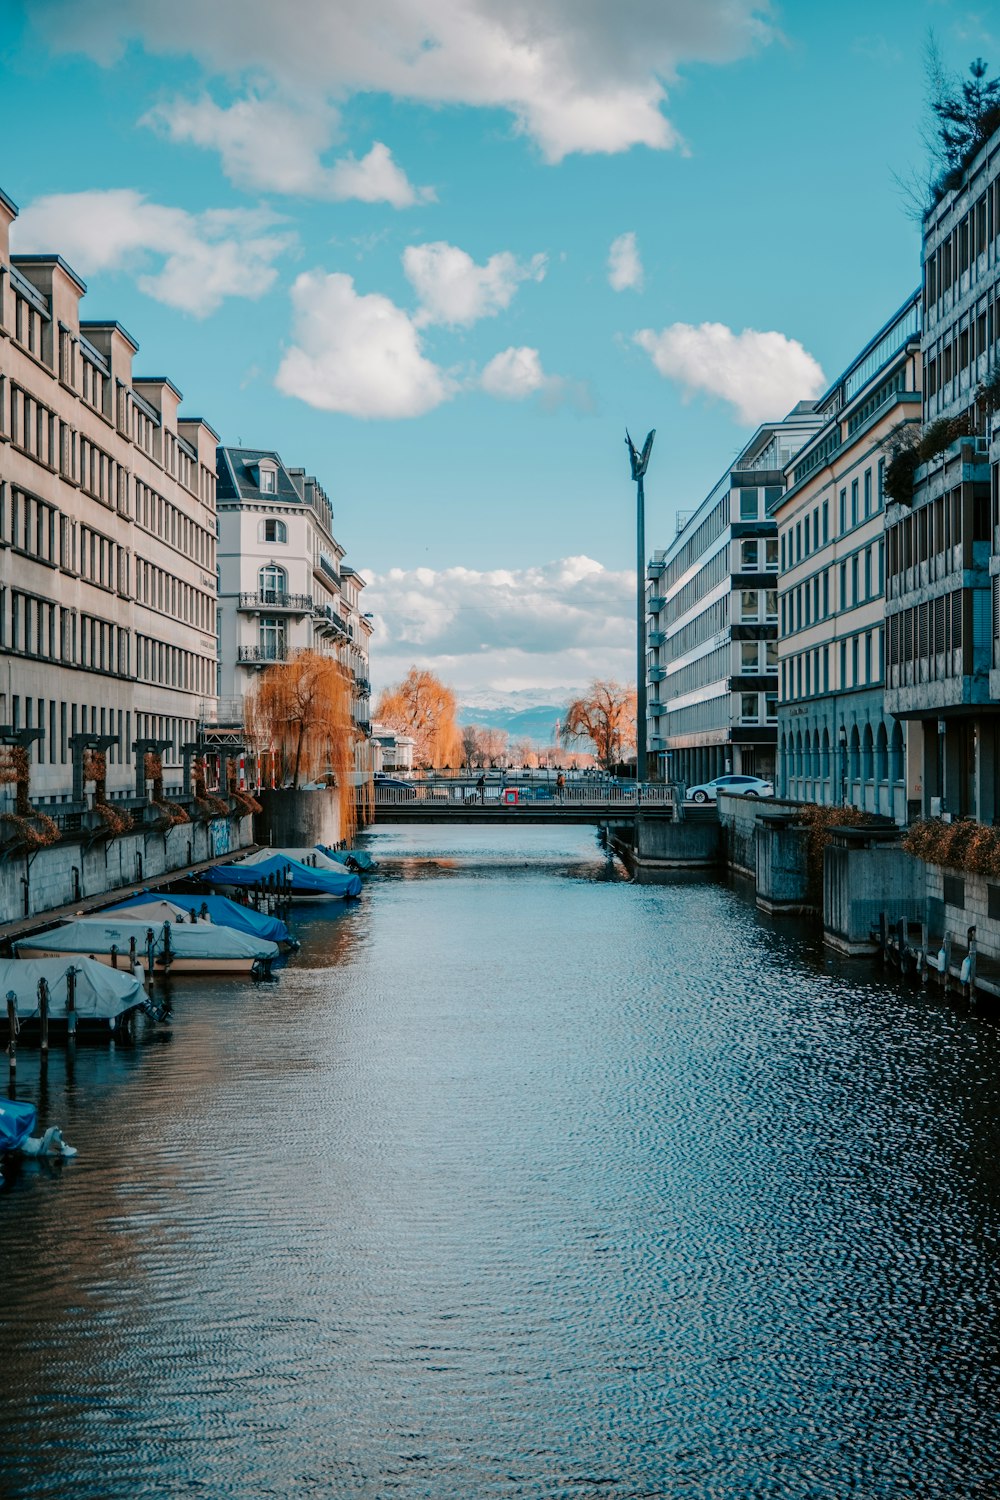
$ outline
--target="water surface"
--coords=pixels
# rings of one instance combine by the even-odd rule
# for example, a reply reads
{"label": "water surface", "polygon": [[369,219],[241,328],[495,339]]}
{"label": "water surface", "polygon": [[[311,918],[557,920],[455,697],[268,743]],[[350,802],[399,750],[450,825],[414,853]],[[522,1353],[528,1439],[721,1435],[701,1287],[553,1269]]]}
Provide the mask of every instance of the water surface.
{"label": "water surface", "polygon": [[0,1195],[0,1491],[5,1497],[248,1496],[709,1498],[994,1495],[1000,1482],[998,1319],[998,1030],[939,997],[886,984],[869,965],[836,963],[800,928],[763,924],[741,894],[709,883],[636,888],[605,860],[587,829],[388,829],[370,837],[385,871],[347,912],[296,914],[303,948],[271,986],[177,980],[172,1022],[136,1044],[55,1049],[42,1076],[37,1051],[21,1049],[17,1087],[81,1149],[77,1161],[48,1169],[25,1164]]}

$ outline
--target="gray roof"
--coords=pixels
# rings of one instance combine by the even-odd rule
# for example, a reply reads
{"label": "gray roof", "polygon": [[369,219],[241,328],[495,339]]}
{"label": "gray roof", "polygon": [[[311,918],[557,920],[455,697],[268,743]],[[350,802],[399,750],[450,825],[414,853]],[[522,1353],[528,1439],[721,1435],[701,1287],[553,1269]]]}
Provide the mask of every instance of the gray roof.
{"label": "gray roof", "polygon": [[[301,498],[277,451],[223,446],[217,447],[217,502],[236,501],[242,500],[301,504]],[[257,466],[262,459],[271,460],[277,468],[276,491],[263,492],[259,489]]]}

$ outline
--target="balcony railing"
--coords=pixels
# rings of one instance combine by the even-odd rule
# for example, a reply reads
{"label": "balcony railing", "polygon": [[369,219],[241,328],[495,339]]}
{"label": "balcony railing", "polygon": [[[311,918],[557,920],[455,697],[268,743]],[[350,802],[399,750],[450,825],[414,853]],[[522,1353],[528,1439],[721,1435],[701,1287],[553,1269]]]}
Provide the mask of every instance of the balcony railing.
{"label": "balcony railing", "polygon": [[342,617],[331,606],[313,605],[313,622],[320,629],[330,629],[347,637],[350,635],[348,628]]}
{"label": "balcony railing", "polygon": [[241,664],[265,666],[286,662],[289,658],[289,651],[287,645],[283,643],[264,647],[256,646],[239,646],[238,659]]}
{"label": "balcony railing", "polygon": [[654,595],[649,598],[648,605],[649,613],[654,614],[659,613],[664,607],[666,600],[662,595]]}
{"label": "balcony railing", "polygon": [[241,593],[239,597],[239,607],[241,611],[259,612],[264,610],[298,614],[307,614],[313,609],[313,601],[310,595],[293,594],[278,590],[266,589],[251,593]]}

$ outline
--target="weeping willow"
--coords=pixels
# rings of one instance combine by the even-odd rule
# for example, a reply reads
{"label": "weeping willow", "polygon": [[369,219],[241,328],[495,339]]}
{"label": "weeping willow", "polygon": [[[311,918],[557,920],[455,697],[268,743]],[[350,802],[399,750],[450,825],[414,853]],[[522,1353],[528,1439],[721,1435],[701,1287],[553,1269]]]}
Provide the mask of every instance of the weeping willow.
{"label": "weeping willow", "polygon": [[357,811],[353,778],[359,734],[351,715],[351,679],[337,659],[304,649],[287,662],[265,669],[246,703],[246,728],[251,745],[258,754],[272,754],[279,784],[298,788],[302,782],[324,779],[339,788],[340,838],[349,841],[357,828]]}

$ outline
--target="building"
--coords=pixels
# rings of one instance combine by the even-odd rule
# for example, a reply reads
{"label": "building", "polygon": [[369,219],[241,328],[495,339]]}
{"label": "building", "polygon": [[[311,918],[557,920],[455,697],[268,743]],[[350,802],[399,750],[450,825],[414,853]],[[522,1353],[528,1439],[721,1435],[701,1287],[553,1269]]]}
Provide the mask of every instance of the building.
{"label": "building", "polygon": [[29,748],[32,800],[83,804],[85,750],[105,753],[109,796],[144,792],[146,750],[162,750],[167,783],[181,785],[183,746],[195,740],[201,702],[214,695],[216,676],[215,602],[216,582],[215,434],[202,418],[180,416],[181,393],[166,376],[139,376],[132,371],[138,345],[118,322],[81,319],[84,284],[58,255],[10,255],[8,234],[18,209],[0,194],[0,739]]}
{"label": "building", "polygon": [[[958,184],[942,194],[926,214],[923,227],[924,462],[891,476],[886,514],[887,584],[887,710],[909,723],[913,812],[971,815],[989,824],[1000,820],[1000,747],[996,688],[1000,686],[1000,505],[996,486],[1000,451],[995,436],[995,398],[989,391],[1000,357],[1000,137],[1000,130],[967,161]],[[934,426],[941,418],[953,422],[951,429]]]}
{"label": "building", "polygon": [[904,730],[884,705],[884,442],[902,423],[918,428],[921,414],[920,295],[917,291],[882,327],[817,403],[821,423],[786,471],[784,488],[770,512],[778,526],[780,579],[779,604],[778,794],[827,806],[846,802],[906,821]]}
{"label": "building", "polygon": [[778,683],[778,536],[772,512],[784,489],[786,465],[821,424],[811,402],[799,403],[783,421],[762,425],[695,512],[678,516],[678,530],[671,547],[655,553],[647,569],[647,635],[649,747],[660,777],[693,785],[729,771],[771,778],[775,773]]}
{"label": "building", "polygon": [[351,682],[352,716],[360,734],[357,771],[371,771],[369,645],[373,626],[361,606],[365,580],[344,562],[345,550],[334,536],[332,503],[317,479],[300,468],[288,468],[275,451],[219,446],[217,456],[219,536],[218,551],[218,729],[242,727],[244,700],[262,669],[291,659],[297,651],[308,649],[336,657]]}

